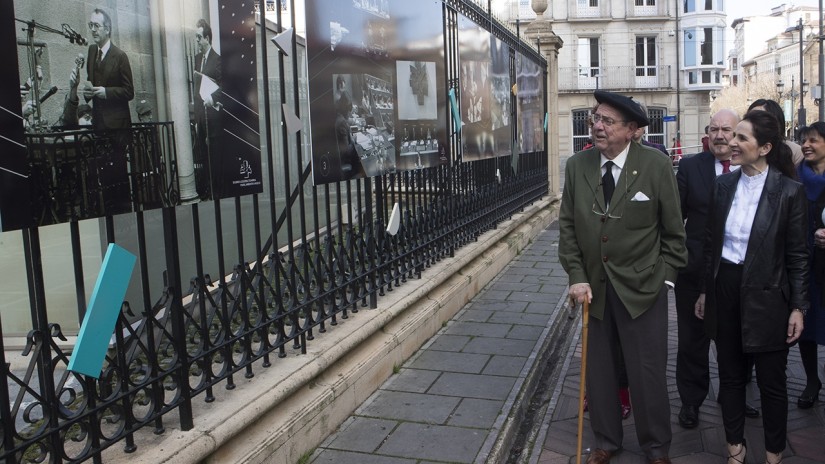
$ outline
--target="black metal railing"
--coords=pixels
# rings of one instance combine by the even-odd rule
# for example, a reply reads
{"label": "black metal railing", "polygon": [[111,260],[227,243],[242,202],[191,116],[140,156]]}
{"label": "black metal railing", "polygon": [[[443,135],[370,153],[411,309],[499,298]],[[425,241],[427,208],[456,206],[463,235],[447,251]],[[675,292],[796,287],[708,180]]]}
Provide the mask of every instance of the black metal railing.
{"label": "black metal railing", "polygon": [[34,223],[40,226],[100,217],[110,214],[116,214],[178,205],[177,164],[174,140],[174,124],[170,122],[132,124],[130,129],[114,131],[83,129],[50,132],[34,131],[26,134],[30,172],[32,177]]}
{"label": "black metal railing", "polygon": [[[134,126],[131,139],[134,152],[147,154],[130,160],[130,181],[134,212],[116,217],[120,225],[104,210],[103,229],[106,242],[134,243],[133,252],[138,256],[133,297],[123,303],[99,380],[66,371],[71,349],[66,347],[62,328],[50,320],[44,270],[58,261],[45,249],[39,227],[22,230],[32,327],[20,362],[11,364],[0,336],[0,414],[3,444],[1,462],[102,462],[104,450],[121,443],[125,452],[136,451],[134,433],[145,427],[162,434],[171,411],[184,431],[194,427],[193,400],[215,401],[217,388],[234,389],[236,374],[249,378],[262,368],[277,368],[276,358],[305,352],[313,339],[363,309],[376,307],[380,297],[413,279],[548,192],[548,154],[542,151],[409,171],[318,186],[311,185],[311,166],[303,161],[301,136],[287,133],[273,109],[288,101],[296,109],[304,107],[298,97],[305,94],[301,63],[266,48],[275,32],[263,24],[259,34],[265,153],[266,187],[263,194],[177,207],[177,191],[171,122]],[[77,189],[89,189],[89,163],[74,162],[67,171],[44,150],[42,223],[68,221],[78,314],[81,320],[86,309],[79,221],[99,206],[73,203]],[[446,70],[449,87],[458,84],[458,44],[454,26],[458,10],[479,15],[478,6],[453,1],[445,3]],[[546,70],[546,61],[502,26],[494,30]],[[105,142],[106,134],[77,133],[71,141],[62,139],[81,151]],[[385,232],[395,203],[403,214],[397,235]],[[453,154],[461,147],[460,132],[449,138]],[[164,206],[159,212],[139,207],[145,203]],[[35,148],[47,140],[34,138],[29,141]],[[279,31],[282,11],[276,9]]]}

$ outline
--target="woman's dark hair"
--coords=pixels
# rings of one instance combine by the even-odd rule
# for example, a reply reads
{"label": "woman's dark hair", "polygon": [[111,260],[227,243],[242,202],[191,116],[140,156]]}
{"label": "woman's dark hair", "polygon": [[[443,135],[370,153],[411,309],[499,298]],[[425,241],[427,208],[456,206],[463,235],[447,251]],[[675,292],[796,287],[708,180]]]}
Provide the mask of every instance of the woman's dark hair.
{"label": "woman's dark hair", "polygon": [[800,141],[804,140],[810,133],[817,133],[821,138],[825,139],[825,122],[817,121],[808,126],[803,126],[800,130]]}
{"label": "woman's dark hair", "polygon": [[749,106],[748,111],[749,112],[757,107],[762,107],[776,118],[779,124],[779,133],[782,140],[785,140],[785,129],[786,123],[783,109],[781,107],[777,102],[771,99],[758,99]]}
{"label": "woman's dark hair", "polygon": [[779,123],[778,119],[768,111],[755,110],[749,112],[743,117],[742,121],[747,121],[751,124],[754,136],[759,146],[769,143],[773,146],[766,156],[766,160],[769,166],[778,170],[784,175],[793,179],[797,179],[797,175],[795,167],[792,160],[792,153],[790,148],[785,144],[783,139],[780,134]]}

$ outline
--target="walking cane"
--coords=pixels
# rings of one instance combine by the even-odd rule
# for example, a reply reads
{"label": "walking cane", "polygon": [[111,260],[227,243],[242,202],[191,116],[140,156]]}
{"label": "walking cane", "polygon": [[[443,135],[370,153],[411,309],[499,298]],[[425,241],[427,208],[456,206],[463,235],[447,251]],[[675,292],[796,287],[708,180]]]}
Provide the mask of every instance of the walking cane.
{"label": "walking cane", "polygon": [[582,338],[580,383],[579,392],[578,424],[577,435],[577,448],[576,463],[581,464],[582,447],[582,443],[584,404],[586,392],[585,386],[586,374],[587,346],[588,332],[589,304],[586,299],[583,303],[582,326]]}

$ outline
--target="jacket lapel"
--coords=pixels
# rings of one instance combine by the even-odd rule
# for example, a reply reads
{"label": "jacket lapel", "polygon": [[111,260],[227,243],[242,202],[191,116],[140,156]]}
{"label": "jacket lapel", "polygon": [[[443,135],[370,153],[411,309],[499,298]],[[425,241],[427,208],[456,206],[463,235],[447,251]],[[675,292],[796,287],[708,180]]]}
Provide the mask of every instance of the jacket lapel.
{"label": "jacket lapel", "polygon": [[602,212],[606,211],[605,207],[604,196],[599,188],[601,181],[600,153],[594,147],[589,150],[581,153],[581,155],[585,157],[584,168],[584,177],[587,184],[590,189],[590,194],[594,196],[597,204]]}
{"label": "jacket lapel", "polygon": [[724,240],[724,233],[725,223],[730,211],[738,182],[741,175],[741,170],[737,170],[733,175],[726,177],[722,176],[717,183],[716,202],[716,207],[720,209],[719,214],[715,216],[719,219],[715,225],[721,240]]}
{"label": "jacket lapel", "polygon": [[708,152],[704,152],[709,155],[698,164],[700,171],[700,177],[703,183],[703,187],[708,191],[711,191],[714,182],[716,177],[715,162],[715,157]]}
{"label": "jacket lapel", "polygon": [[780,173],[772,169],[768,173],[763,191],[760,197],[748,242],[743,272],[747,272],[758,250],[760,250],[769,228],[774,218],[772,213],[777,211],[777,203],[781,192]]}

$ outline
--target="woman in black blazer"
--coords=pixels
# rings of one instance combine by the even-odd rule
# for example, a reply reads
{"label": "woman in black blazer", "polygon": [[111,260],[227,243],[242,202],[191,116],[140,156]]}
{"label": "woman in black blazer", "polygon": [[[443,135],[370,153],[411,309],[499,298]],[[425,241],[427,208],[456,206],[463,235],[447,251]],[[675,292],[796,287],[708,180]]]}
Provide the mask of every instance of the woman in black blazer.
{"label": "woman in black blazer", "polygon": [[718,177],[715,184],[705,243],[705,291],[696,303],[696,316],[704,320],[707,333],[716,343],[720,384],[718,398],[721,407],[726,435],[729,464],[744,463],[746,450],[744,435],[746,386],[748,370],[747,354],[754,357],[763,410],[766,462],[772,464],[780,462],[786,443],[788,400],[785,372],[789,346],[799,338],[803,328],[803,316],[809,307],[808,290],[807,204],[803,186],[794,179],[796,175],[789,148],[780,139],[777,119],[766,111],[751,111],[738,124],[730,146],[733,164],[741,167],[738,171]]}

